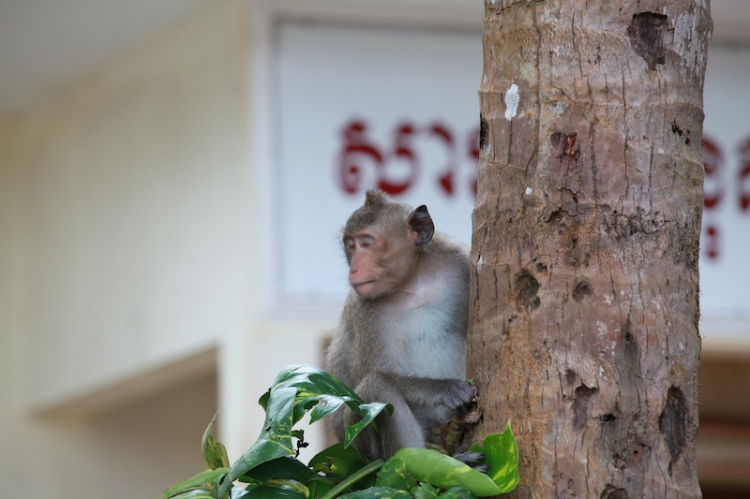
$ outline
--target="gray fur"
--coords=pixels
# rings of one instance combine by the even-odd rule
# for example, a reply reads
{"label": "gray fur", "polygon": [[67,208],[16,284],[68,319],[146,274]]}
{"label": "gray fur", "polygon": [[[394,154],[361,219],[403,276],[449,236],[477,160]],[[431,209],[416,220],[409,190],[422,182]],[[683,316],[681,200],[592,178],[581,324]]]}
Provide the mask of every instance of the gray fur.
{"label": "gray fur", "polygon": [[[364,298],[351,291],[347,299],[339,325],[327,355],[327,369],[335,376],[352,388],[366,401],[385,401],[394,405],[394,416],[381,415],[378,420],[380,435],[372,431],[363,433],[355,441],[355,447],[370,458],[388,457],[402,447],[424,447],[426,432],[447,422],[454,411],[470,402],[474,392],[466,380],[466,333],[468,321],[469,259],[467,249],[440,233],[436,233],[430,242],[420,246],[410,245],[414,252],[413,269],[402,286],[374,298]],[[345,235],[373,226],[389,237],[407,237],[405,221],[412,208],[377,192],[368,194],[365,204],[351,216],[345,228]],[[349,409],[342,409],[331,415],[331,426],[338,439],[342,439],[347,426],[355,422],[357,418]]]}

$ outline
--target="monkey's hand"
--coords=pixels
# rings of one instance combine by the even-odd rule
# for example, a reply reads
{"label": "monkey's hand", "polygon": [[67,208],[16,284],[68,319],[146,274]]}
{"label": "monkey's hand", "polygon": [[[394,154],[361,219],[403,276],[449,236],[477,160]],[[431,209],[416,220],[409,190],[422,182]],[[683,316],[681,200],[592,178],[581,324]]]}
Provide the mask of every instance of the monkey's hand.
{"label": "monkey's hand", "polygon": [[442,407],[450,413],[468,406],[471,402],[475,395],[475,390],[468,381],[453,379],[439,379],[408,377],[391,374],[380,374],[399,390],[410,406]]}
{"label": "monkey's hand", "polygon": [[470,406],[476,395],[475,389],[468,381],[458,380],[444,380],[449,382],[445,388],[441,403],[448,407],[451,412],[457,412],[462,415]]}
{"label": "monkey's hand", "polygon": [[440,421],[442,426],[454,417],[461,419],[468,414],[475,405],[476,390],[469,382],[461,380],[444,380],[446,383],[442,390],[438,400],[435,400],[435,406],[434,413],[436,421]]}

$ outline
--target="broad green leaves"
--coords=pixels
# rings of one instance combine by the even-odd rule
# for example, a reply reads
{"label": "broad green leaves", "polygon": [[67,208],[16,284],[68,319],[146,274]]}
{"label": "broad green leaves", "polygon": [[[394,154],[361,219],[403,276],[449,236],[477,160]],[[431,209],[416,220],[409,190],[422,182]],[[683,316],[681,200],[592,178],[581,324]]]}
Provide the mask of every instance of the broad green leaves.
{"label": "broad green leaves", "polygon": [[352,499],[410,499],[413,497],[410,493],[387,487],[373,487],[364,490],[351,493],[340,496],[341,498]]}
{"label": "broad green leaves", "polygon": [[364,467],[368,464],[368,461],[363,457],[352,447],[345,447],[343,443],[339,443],[325,449],[311,459],[309,466],[312,470],[323,474],[335,480],[342,480]]}
{"label": "broad green leaves", "polygon": [[399,457],[394,457],[387,461],[379,473],[377,478],[376,485],[380,487],[389,487],[404,490],[411,490],[417,486],[417,481],[407,470],[405,460]]}
{"label": "broad green leaves", "polygon": [[364,403],[352,390],[330,374],[315,367],[307,365],[286,367],[277,377],[272,388],[260,399],[260,404],[270,413],[268,405],[272,397],[274,389],[291,388],[296,389],[292,418],[293,424],[299,422],[306,412],[312,410],[310,414],[310,423],[312,424],[338,409],[341,405],[346,404],[356,413],[362,416],[361,420],[347,429],[344,443],[348,447],[356,436],[367,426],[385,409],[391,414],[394,408],[389,404],[377,402],[373,403]]}
{"label": "broad green leaves", "polygon": [[413,448],[406,448],[398,451],[394,457],[404,460],[407,473],[418,481],[445,489],[450,489],[456,487],[464,487],[478,497],[491,496],[501,493],[499,488],[490,477],[451,457],[429,449]]}
{"label": "broad green leaves", "polygon": [[284,479],[272,479],[249,489],[248,492],[239,496],[242,499],[273,499],[277,498],[296,499],[305,499],[309,497],[309,491],[308,487],[301,483],[294,480]]}
{"label": "broad green leaves", "polygon": [[180,499],[197,496],[193,495],[184,495],[195,492],[198,496],[205,491],[210,492],[211,484],[223,475],[229,471],[225,468],[217,468],[219,469],[207,470],[200,473],[185,481],[176,484],[164,492],[162,498],[175,498],[179,497]]}
{"label": "broad green leaves", "polygon": [[292,443],[292,428],[307,412],[311,411],[311,422],[315,422],[334,411],[345,403],[356,412],[363,414],[363,420],[347,430],[346,446],[384,409],[392,410],[388,404],[365,404],[351,389],[329,374],[312,366],[290,366],[282,371],[277,377],[272,387],[259,401],[266,411],[266,419],[260,436],[256,442],[231,468],[227,479],[221,487],[220,498],[225,497],[232,482],[247,474],[252,469],[262,464],[282,457],[295,455],[296,451]]}
{"label": "broad green leaves", "polygon": [[[518,452],[509,423],[504,433],[491,435],[470,449],[484,453],[489,473],[484,474],[453,458],[432,450],[412,448],[400,450],[391,460],[370,462],[349,445],[363,429],[372,424],[383,410],[393,411],[392,405],[384,403],[364,403],[354,392],[328,373],[311,366],[290,366],[281,372],[270,389],[259,401],[267,413],[259,439],[231,466],[224,446],[212,437],[213,420],[202,436],[201,450],[208,469],[188,480],[177,484],[164,492],[161,499],[258,499],[273,498],[304,499],[345,497],[352,499],[390,498],[445,499],[469,499],[508,492],[518,484],[517,460]],[[345,441],[323,450],[306,465],[298,460],[294,439],[302,441],[304,432],[292,428],[309,412],[311,422],[316,422],[345,404],[362,417],[360,421],[347,429]]]}
{"label": "broad green leaves", "polygon": [[[392,464],[391,461],[400,460],[407,475],[421,483],[427,483],[448,491],[436,497],[476,497],[493,496],[509,492],[515,488],[519,480],[517,465],[518,461],[518,450],[509,421],[503,433],[490,435],[483,440],[482,444],[474,444],[470,450],[483,453],[485,457],[485,463],[489,468],[488,474],[484,474],[453,458],[428,449],[409,448],[398,451],[392,460],[386,463],[384,470],[394,467],[401,472],[400,464]],[[432,497],[430,491],[426,490],[414,495],[418,497]]]}
{"label": "broad green leaves", "polygon": [[514,436],[509,421],[503,433],[490,435],[483,440],[482,444],[474,444],[470,450],[481,452],[485,455],[485,464],[489,466],[489,470],[487,474],[497,485],[501,493],[506,493],[511,491],[515,488],[519,481],[519,477],[517,464],[518,460],[518,450]]}
{"label": "broad green leaves", "polygon": [[294,455],[295,451],[292,442],[293,409],[296,392],[295,388],[274,386],[271,391],[263,430],[258,439],[231,468],[227,480],[222,484],[220,496],[225,498],[233,481],[238,479],[257,466],[269,461],[289,455]]}
{"label": "broad green leaves", "polygon": [[209,469],[215,469],[225,467],[229,467],[229,461],[226,449],[223,444],[220,443],[215,440],[212,435],[213,424],[216,417],[214,417],[204,432],[201,443],[202,454],[205,462]]}

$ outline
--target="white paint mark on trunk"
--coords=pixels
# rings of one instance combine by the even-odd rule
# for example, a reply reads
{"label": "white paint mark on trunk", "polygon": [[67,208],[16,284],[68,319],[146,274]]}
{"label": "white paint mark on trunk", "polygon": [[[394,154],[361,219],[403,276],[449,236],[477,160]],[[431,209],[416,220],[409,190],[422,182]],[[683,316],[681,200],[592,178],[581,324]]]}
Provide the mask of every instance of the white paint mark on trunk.
{"label": "white paint mark on trunk", "polygon": [[603,338],[607,336],[608,332],[608,327],[602,322],[597,320],[596,325],[599,336]]}
{"label": "white paint mark on trunk", "polygon": [[505,116],[506,120],[511,121],[512,118],[516,116],[520,98],[518,85],[512,84],[506,93],[504,99],[506,107]]}

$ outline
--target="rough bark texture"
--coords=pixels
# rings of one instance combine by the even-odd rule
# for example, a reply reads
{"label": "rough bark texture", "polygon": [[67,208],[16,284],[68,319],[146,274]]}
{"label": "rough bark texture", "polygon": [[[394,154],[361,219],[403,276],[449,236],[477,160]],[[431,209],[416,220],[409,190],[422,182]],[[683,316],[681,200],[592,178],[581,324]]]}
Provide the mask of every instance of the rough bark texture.
{"label": "rough bark texture", "polygon": [[695,443],[698,421],[699,308],[698,255],[703,194],[701,148],[703,82],[711,27],[708,0],[583,1],[485,0],[484,67],[481,89],[481,151],[477,200],[473,217],[471,326],[469,336],[469,375],[477,381],[485,416],[479,434],[500,431],[510,418],[519,443],[521,482],[515,497],[642,498],[701,497],[696,474]]}

